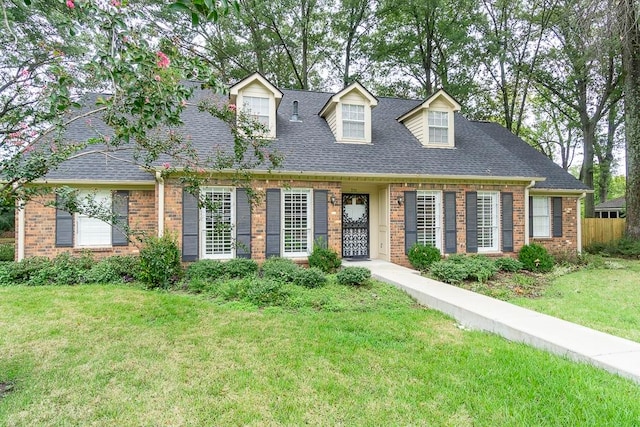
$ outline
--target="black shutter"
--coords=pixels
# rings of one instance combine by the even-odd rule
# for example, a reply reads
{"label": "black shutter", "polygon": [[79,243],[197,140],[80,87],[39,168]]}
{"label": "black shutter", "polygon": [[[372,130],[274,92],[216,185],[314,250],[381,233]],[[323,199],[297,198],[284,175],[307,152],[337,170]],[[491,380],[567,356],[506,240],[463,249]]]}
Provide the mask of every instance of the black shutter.
{"label": "black shutter", "polygon": [[281,218],[281,191],[278,189],[268,189],[266,192],[266,252],[265,254],[266,258],[276,256],[280,256],[280,240]]}
{"label": "black shutter", "polygon": [[116,224],[112,224],[112,246],[127,246],[129,242],[127,236],[129,223],[128,219],[129,191],[122,190],[112,192],[112,210]]}
{"label": "black shutter", "polygon": [[534,232],[533,215],[533,198],[531,195],[529,198],[529,210],[528,214],[529,218],[529,237],[533,237]]}
{"label": "black shutter", "polygon": [[562,214],[562,197],[552,197],[553,233],[553,237],[562,237],[563,233]]}
{"label": "black shutter", "polygon": [[324,248],[328,247],[328,190],[314,190],[314,200],[313,204],[314,208],[314,245],[318,244]]}
{"label": "black shutter", "polygon": [[199,255],[199,209],[197,197],[190,193],[185,189],[183,189],[182,206],[182,261],[194,261],[198,259]]}
{"label": "black shutter", "polygon": [[501,194],[502,220],[501,229],[502,227],[502,248],[503,252],[513,252],[514,248],[513,227],[513,193],[507,192]]}
{"label": "black shutter", "polygon": [[468,253],[476,253],[478,249],[477,238],[477,192],[466,192],[466,249]]}
{"label": "black shutter", "polygon": [[[56,208],[56,216],[55,245],[58,247],[73,247],[73,215],[66,211]],[[58,196],[56,196],[56,206],[60,205],[60,200]]]}
{"label": "black shutter", "polygon": [[243,188],[238,188],[236,191],[236,217],[235,221],[236,233],[236,257],[241,258],[251,258],[251,206],[249,196],[249,192]]}
{"label": "black shutter", "polygon": [[445,253],[457,253],[457,240],[456,217],[456,192],[444,192],[444,218],[445,240]]}
{"label": "black shutter", "polygon": [[405,191],[404,193],[405,239],[405,254],[408,254],[409,250],[417,241],[417,191]]}

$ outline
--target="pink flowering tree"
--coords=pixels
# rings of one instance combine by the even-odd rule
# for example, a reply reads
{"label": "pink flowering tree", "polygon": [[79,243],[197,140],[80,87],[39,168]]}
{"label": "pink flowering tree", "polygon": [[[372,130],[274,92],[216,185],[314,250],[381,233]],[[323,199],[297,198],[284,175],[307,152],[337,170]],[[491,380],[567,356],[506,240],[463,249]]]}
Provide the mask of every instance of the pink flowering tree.
{"label": "pink flowering tree", "polygon": [[[260,163],[276,168],[281,158],[270,151],[269,142],[254,135],[260,135],[259,125],[236,113],[235,107],[213,102],[202,103],[199,108],[228,123],[235,145],[233,152],[201,156],[190,146],[188,137],[181,132],[181,113],[192,103],[193,85],[184,84],[189,80],[199,80],[203,87],[218,89],[216,81],[200,58],[179,50],[172,39],[145,33],[139,23],[150,23],[158,6],[153,2],[133,2],[114,0],[12,0],[1,4],[4,21],[0,42],[9,49],[0,58],[0,204],[12,204],[16,199],[27,200],[47,189],[32,184],[70,158],[106,150],[115,157],[126,148],[135,154],[126,158],[148,168],[160,164],[161,173],[170,174],[177,169],[184,170],[182,177],[193,190],[214,171],[232,165],[238,170],[238,180],[246,182],[250,177],[248,171]],[[177,2],[167,9],[174,19],[183,18],[196,24],[201,19],[217,19],[229,9],[230,3],[192,0]],[[64,131],[79,120],[90,126],[97,120],[105,122],[110,129],[89,140],[69,140]],[[104,93],[99,96],[84,96],[96,92]]]}

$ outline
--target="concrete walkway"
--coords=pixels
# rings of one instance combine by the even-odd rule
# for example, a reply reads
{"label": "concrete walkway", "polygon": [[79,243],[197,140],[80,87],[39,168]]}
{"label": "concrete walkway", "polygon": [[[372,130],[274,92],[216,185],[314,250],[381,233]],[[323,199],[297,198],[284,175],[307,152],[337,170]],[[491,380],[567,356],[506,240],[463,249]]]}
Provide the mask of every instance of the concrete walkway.
{"label": "concrete walkway", "polygon": [[417,271],[384,261],[377,260],[363,261],[345,261],[344,266],[362,266],[371,270],[373,277],[396,286],[415,298],[419,303],[452,316],[464,327],[492,332],[512,341],[522,342],[578,361],[586,362],[640,383],[640,343],[614,336],[489,297],[430,279],[421,276]]}

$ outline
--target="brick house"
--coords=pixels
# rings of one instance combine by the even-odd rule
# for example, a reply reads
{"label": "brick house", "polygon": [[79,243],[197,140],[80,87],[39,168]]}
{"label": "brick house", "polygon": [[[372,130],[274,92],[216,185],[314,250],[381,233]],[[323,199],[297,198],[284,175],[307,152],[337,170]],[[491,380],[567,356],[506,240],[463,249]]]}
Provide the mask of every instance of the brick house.
{"label": "brick house", "polygon": [[[253,170],[251,188],[264,197],[250,207],[246,189],[232,186],[232,171],[223,171],[201,189],[201,194],[217,202],[220,215],[212,215],[184,190],[176,177],[160,175],[161,165],[155,170],[144,170],[115,156],[95,153],[70,160],[48,175],[44,184],[52,186],[66,185],[89,191],[113,206],[114,212],[132,228],[151,234],[172,233],[178,237],[184,261],[211,258],[249,257],[260,261],[274,255],[304,260],[318,238],[323,240],[344,257],[377,258],[408,266],[406,251],[415,242],[433,244],[445,254],[458,253],[512,255],[527,243],[538,242],[552,251],[580,251],[580,200],[589,189],[536,150],[498,124],[466,120],[459,112],[461,106],[442,89],[424,101],[375,97],[357,82],[336,93],[328,93],[278,89],[257,72],[232,86],[229,91],[230,102],[247,109],[268,128],[273,147],[285,156],[282,166],[275,171]],[[17,257],[54,256],[63,251],[80,252],[90,249],[97,257],[138,252],[138,247],[115,228],[96,219],[68,213],[45,205],[53,196],[30,202],[17,214]],[[184,126],[196,148],[204,154],[214,146],[232,146],[232,137],[225,124],[189,106],[183,116]],[[75,123],[68,131],[68,138],[86,139],[103,130],[100,124]],[[221,221],[229,227],[216,227],[215,221]]]}

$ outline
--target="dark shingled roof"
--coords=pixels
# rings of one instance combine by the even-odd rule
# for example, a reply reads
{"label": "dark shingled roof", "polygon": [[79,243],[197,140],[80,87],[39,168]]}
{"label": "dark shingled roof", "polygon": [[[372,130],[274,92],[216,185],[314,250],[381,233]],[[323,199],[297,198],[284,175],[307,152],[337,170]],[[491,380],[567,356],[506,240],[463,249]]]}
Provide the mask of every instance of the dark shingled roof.
{"label": "dark shingled roof", "polygon": [[[285,156],[280,172],[329,174],[367,174],[441,176],[479,177],[548,178],[535,187],[555,189],[582,190],[585,186],[519,138],[497,124],[470,121],[459,114],[455,114],[455,148],[425,148],[397,118],[419,105],[423,101],[392,98],[379,98],[378,106],[372,110],[372,144],[337,143],[326,121],[317,114],[333,94],[329,93],[292,90],[282,90],[284,95],[277,113],[277,138],[271,146]],[[91,154],[68,161],[57,170],[50,173],[46,178],[61,180],[113,180],[150,181],[152,176],[135,165],[117,160],[104,154]],[[190,105],[183,115],[185,133],[189,135],[194,146],[203,154],[209,152],[215,147],[231,147],[232,141],[231,135],[225,124]],[[97,131],[108,131],[104,125],[94,118],[91,126],[79,121],[70,126],[67,135],[71,140],[82,140],[94,136]],[[293,100],[299,102],[299,122],[291,121]],[[195,99],[210,97],[210,93],[197,89]],[[118,158],[124,153],[117,153]]]}
{"label": "dark shingled roof", "polygon": [[625,201],[625,197],[619,197],[621,198],[612,199],[599,204],[595,206],[595,211],[602,210],[621,209],[625,207],[626,202]]}

